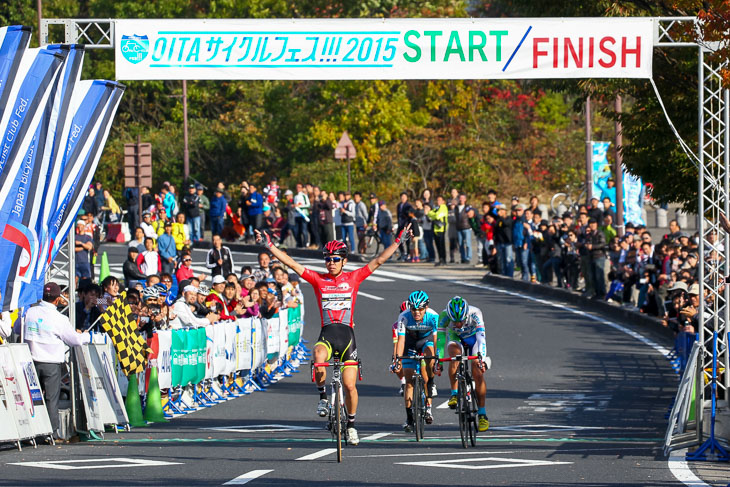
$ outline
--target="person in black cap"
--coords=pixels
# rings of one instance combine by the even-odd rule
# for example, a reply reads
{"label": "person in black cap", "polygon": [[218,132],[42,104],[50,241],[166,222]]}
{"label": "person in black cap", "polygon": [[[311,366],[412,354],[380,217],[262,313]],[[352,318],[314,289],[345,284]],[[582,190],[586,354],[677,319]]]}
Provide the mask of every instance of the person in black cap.
{"label": "person in black cap", "polygon": [[585,246],[589,253],[590,259],[590,270],[592,275],[595,293],[594,297],[597,299],[604,299],[606,295],[606,286],[604,268],[607,262],[606,257],[606,238],[604,233],[598,229],[598,223],[596,219],[591,217],[588,221],[588,228]]}
{"label": "person in black cap", "polygon": [[86,333],[77,333],[72,326],[68,317],[58,311],[58,306],[68,305],[68,299],[62,294],[59,286],[54,282],[49,282],[44,285],[43,299],[39,305],[31,307],[26,314],[25,320],[17,320],[15,327],[15,333],[20,334],[22,329],[23,342],[28,344],[42,390],[43,390],[54,438],[59,438],[59,424],[58,403],[65,356],[66,346],[79,346],[90,342],[90,335]]}
{"label": "person in black cap", "polygon": [[194,184],[190,184],[188,187],[188,192],[183,198],[181,206],[187,222],[191,242],[196,242],[202,238],[200,223],[200,198],[196,192],[196,188]]}

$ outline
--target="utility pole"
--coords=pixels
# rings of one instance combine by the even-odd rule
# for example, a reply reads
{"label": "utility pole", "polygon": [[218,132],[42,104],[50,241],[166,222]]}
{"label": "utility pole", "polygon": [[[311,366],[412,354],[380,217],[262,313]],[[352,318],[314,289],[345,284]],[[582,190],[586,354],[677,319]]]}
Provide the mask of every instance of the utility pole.
{"label": "utility pole", "polygon": [[585,109],[585,124],[586,164],[586,205],[588,204],[593,196],[593,176],[592,172],[593,167],[592,158],[592,144],[591,137],[592,139],[591,118],[592,117],[591,110],[591,98],[589,94],[586,98]]}
{"label": "utility pole", "polygon": [[37,6],[38,28],[38,32],[39,46],[43,45],[42,44],[41,32],[42,12],[42,0],[37,0]]}
{"label": "utility pole", "polygon": [[614,172],[616,180],[616,227],[618,235],[622,237],[624,234],[623,197],[623,180],[622,145],[622,125],[619,118],[622,113],[622,100],[621,95],[617,95],[615,99],[615,112],[617,117],[615,124],[615,168]]}
{"label": "utility pole", "polygon": [[183,157],[184,167],[184,183],[188,181],[190,175],[189,160],[188,129],[188,117],[187,94],[187,84],[186,80],[182,80],[183,116],[184,145]]}

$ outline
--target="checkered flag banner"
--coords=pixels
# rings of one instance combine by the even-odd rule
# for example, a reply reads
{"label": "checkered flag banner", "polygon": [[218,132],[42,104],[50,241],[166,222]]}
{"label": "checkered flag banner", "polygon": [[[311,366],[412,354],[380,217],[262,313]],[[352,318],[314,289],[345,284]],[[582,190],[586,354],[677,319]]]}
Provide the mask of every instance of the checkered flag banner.
{"label": "checkered flag banner", "polygon": [[118,360],[123,372],[127,376],[134,373],[141,373],[146,365],[146,344],[144,340],[136,331],[136,322],[130,316],[132,312],[126,301],[126,290],[106,310],[101,318],[102,329],[109,335],[115,348]]}

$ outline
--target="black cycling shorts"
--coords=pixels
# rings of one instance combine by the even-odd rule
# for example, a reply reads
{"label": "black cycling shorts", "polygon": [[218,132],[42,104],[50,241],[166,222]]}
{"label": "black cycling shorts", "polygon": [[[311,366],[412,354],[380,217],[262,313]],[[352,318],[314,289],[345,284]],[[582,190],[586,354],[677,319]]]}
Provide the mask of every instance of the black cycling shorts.
{"label": "black cycling shorts", "polygon": [[326,360],[328,361],[333,358],[338,359],[343,362],[348,361],[357,361],[357,352],[354,331],[352,327],[342,324],[331,324],[323,327],[315,345],[322,345],[327,349],[328,353]]}

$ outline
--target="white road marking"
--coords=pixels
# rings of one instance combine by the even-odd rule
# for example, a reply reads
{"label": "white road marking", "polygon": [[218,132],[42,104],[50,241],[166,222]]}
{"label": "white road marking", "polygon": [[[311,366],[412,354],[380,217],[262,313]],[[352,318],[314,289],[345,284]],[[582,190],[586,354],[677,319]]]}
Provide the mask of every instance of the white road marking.
{"label": "white road marking", "polygon": [[[476,457],[474,458],[433,461],[411,462],[397,462],[396,465],[404,465],[434,467],[445,468],[473,470],[478,470],[538,466],[543,466],[566,465],[574,463],[572,462],[563,462],[536,460],[515,459],[496,457]],[[467,464],[467,462],[478,462],[474,464]]]}
{"label": "white road marking", "polygon": [[257,478],[269,473],[274,470],[254,470],[233,479],[223,484],[224,485],[242,485],[247,483]]}
{"label": "white road marking", "polygon": [[448,407],[448,400],[445,401],[436,407],[436,409],[447,409]]}
{"label": "white road marking", "polygon": [[691,470],[685,459],[687,449],[683,449],[671,452],[668,461],[668,467],[676,479],[690,487],[709,487],[711,486],[698,478]]}
{"label": "white road marking", "polygon": [[[396,280],[383,277],[379,277],[373,274],[368,277],[368,281],[375,282],[393,282]],[[318,266],[306,265],[305,267],[313,271],[321,273],[326,273],[328,272],[326,268]],[[351,270],[355,270],[360,267],[349,269],[346,266],[346,270]],[[403,277],[402,275],[397,277]]]}
{"label": "white road marking", "polygon": [[358,291],[358,296],[362,296],[378,301],[382,301],[385,299],[384,298],[366,293],[362,292],[363,291]]}
{"label": "white road marking", "polygon": [[337,452],[337,448],[328,448],[319,451],[296,459],[297,461],[301,461],[314,460],[328,455]]}
{"label": "white road marking", "polygon": [[[99,459],[65,460],[51,461],[27,462],[9,463],[12,465],[26,466],[58,470],[84,470],[88,469],[140,467],[151,466],[160,466],[179,465],[183,463],[179,462],[170,462],[155,460],[124,458],[101,458]],[[96,464],[90,465],[92,463]]]}
{"label": "white road marking", "polygon": [[384,432],[382,433],[378,433],[362,438],[361,437],[361,441],[373,441],[390,435],[393,433],[388,432]]}
{"label": "white road marking", "polygon": [[[387,454],[359,455],[348,456],[348,458],[368,458],[391,457],[406,457],[429,456],[441,456],[464,455],[469,454],[474,455],[473,451],[464,450],[460,452],[431,453],[409,453]],[[484,451],[480,454],[510,454],[515,453],[514,451]]]}

